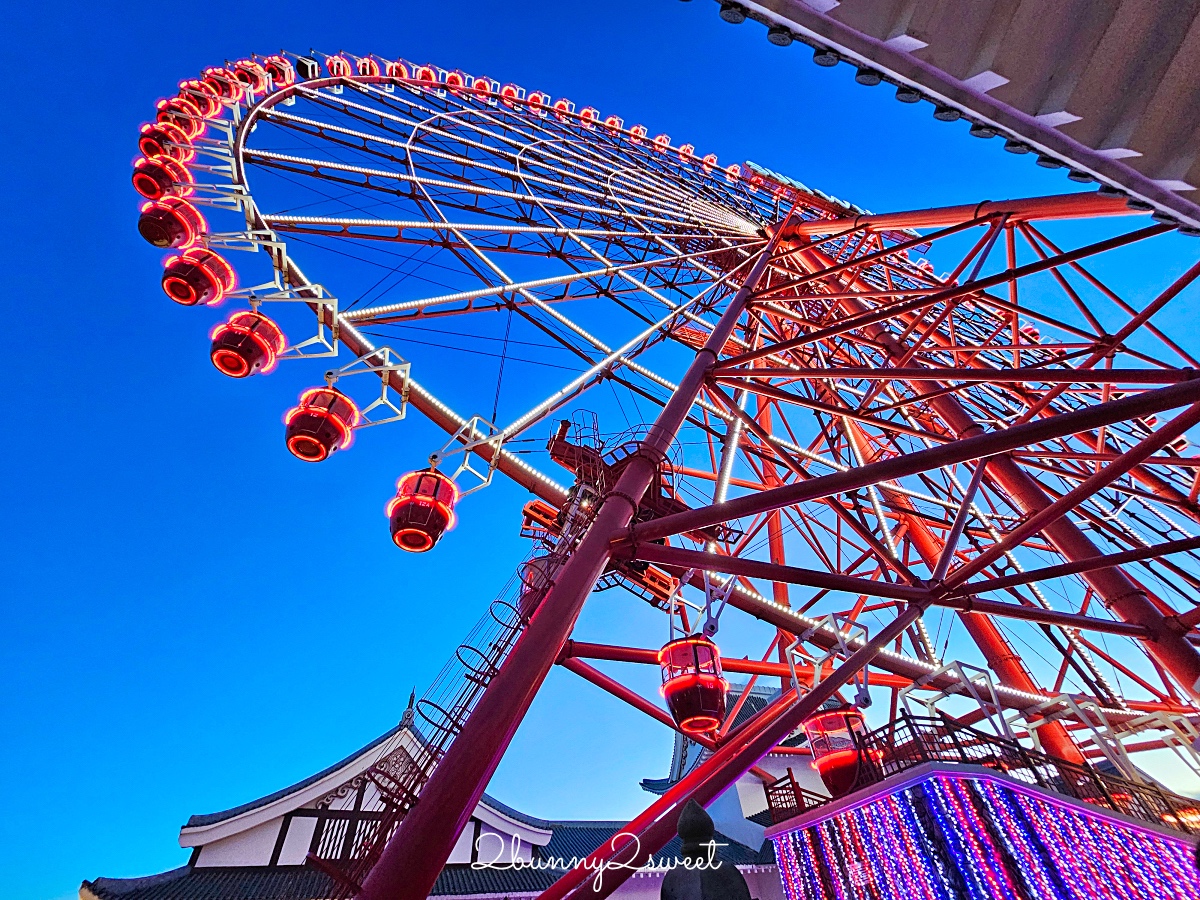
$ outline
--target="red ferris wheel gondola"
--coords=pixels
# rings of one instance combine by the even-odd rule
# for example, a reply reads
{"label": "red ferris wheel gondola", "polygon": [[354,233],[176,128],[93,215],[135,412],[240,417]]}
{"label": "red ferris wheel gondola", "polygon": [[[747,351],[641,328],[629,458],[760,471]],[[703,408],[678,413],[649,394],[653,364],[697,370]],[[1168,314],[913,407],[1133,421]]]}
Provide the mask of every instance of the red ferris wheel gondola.
{"label": "red ferris wheel gondola", "polygon": [[170,156],[160,156],[152,158],[141,158],[135,163],[132,181],[134,188],[143,196],[150,200],[157,200],[169,194],[188,196],[194,192],[194,180],[188,169]]}
{"label": "red ferris wheel gondola", "polygon": [[217,326],[212,333],[211,361],[218,370],[231,377],[240,378],[270,371],[286,345],[286,340],[278,325],[271,319],[255,311],[240,311],[233,314],[228,321]]}
{"label": "red ferris wheel gondola", "polygon": [[728,683],[722,675],[719,651],[713,640],[701,635],[694,635],[673,640],[662,647],[658,655],[663,681],[661,690],[673,717],[681,730],[688,733],[707,733],[717,728],[725,717]]}
{"label": "red ferris wheel gondola", "polygon": [[459,489],[451,478],[431,468],[408,473],[397,481],[397,494],[386,507],[393,542],[402,549],[411,552],[424,552],[432,549],[446,531],[453,527],[456,520],[454,508],[459,496]]}
{"label": "red ferris wheel gondola", "polygon": [[238,61],[234,67],[234,74],[237,79],[244,87],[246,91],[257,94],[266,91],[269,84],[268,73],[265,67],[256,61],[247,59]]}
{"label": "red ferris wheel gondola", "polygon": [[184,131],[189,139],[197,137],[205,128],[204,118],[198,106],[189,99],[181,96],[177,96],[160,101],[157,106],[156,118],[157,122],[168,122],[175,125]]}
{"label": "red ferris wheel gondola", "polygon": [[184,252],[181,256],[173,257],[167,261],[162,279],[162,287],[169,298],[183,305],[216,305],[235,287],[236,277],[232,266],[222,257],[210,250],[200,247],[195,247]]}
{"label": "red ferris wheel gondola", "polygon": [[350,62],[344,57],[339,55],[328,57],[326,61],[326,67],[329,74],[334,77],[348,77],[351,73],[351,67]]}
{"label": "red ferris wheel gondola", "polygon": [[289,60],[281,56],[275,55],[265,58],[263,65],[273,84],[277,88],[290,86],[295,80],[295,69]]}
{"label": "red ferris wheel gondola", "polygon": [[227,101],[236,102],[240,100],[244,93],[244,86],[237,77],[235,73],[226,68],[218,67],[213,67],[206,70],[201,80],[210,86],[220,96]]}
{"label": "red ferris wheel gondola", "polygon": [[302,394],[298,405],[288,412],[285,418],[285,439],[289,451],[299,459],[309,462],[322,462],[339,449],[344,449],[350,445],[353,429],[359,422],[360,414],[356,404],[346,395],[331,387],[312,388]]}
{"label": "red ferris wheel gondola", "polygon": [[855,707],[847,706],[822,712],[804,721],[802,727],[808,739],[813,758],[813,765],[832,797],[837,798],[851,791],[856,783],[862,757],[861,736],[865,731],[863,716]]}
{"label": "red ferris wheel gondola", "polygon": [[190,246],[207,230],[207,224],[203,216],[193,205],[178,197],[168,196],[163,199],[149,202],[143,205],[138,223],[138,231],[150,244],[164,249]]}
{"label": "red ferris wheel gondola", "polygon": [[216,116],[222,109],[221,98],[212,86],[196,79],[180,83],[180,94],[195,106],[203,118],[210,119]]}
{"label": "red ferris wheel gondola", "polygon": [[169,157],[181,163],[186,163],[194,157],[195,152],[187,133],[176,125],[165,121],[142,125],[138,144],[140,152],[147,158]]}

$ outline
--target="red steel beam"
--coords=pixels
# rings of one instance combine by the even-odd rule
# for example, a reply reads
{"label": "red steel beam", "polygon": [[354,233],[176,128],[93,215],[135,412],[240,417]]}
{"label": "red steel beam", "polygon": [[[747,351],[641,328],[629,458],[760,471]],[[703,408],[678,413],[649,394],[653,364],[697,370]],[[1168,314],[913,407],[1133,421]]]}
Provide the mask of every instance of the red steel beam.
{"label": "red steel beam", "polygon": [[[559,659],[560,663],[569,658],[593,659],[658,666],[658,651],[649,649],[615,646],[570,640],[564,647]],[[791,678],[791,668],[785,663],[721,657],[721,664],[723,672],[787,678]],[[885,687],[907,688],[915,682],[910,678],[872,670],[870,677],[871,683]],[[796,673],[802,676],[812,675],[811,665],[797,664]]]}
{"label": "red steel beam", "polygon": [[929,591],[924,588],[796,567],[702,551],[696,551],[651,543],[619,544],[613,546],[613,558],[641,560],[684,570],[713,571],[783,583],[798,584],[821,589],[910,601],[929,600]]}
{"label": "red steel beam", "polygon": [[1039,532],[1046,532],[1074,508],[1096,492],[1138,465],[1146,458],[1200,422],[1200,404],[1196,404],[1172,420],[1056,500],[1040,509],[1011,531],[997,544],[976,556],[949,576],[947,587],[952,590],[1033,535]]}
{"label": "red steel beam", "polygon": [[[560,656],[558,664],[665,725],[675,731],[679,731],[678,726],[669,714],[637,693],[591,666],[586,664],[576,657],[565,657]],[[711,750],[716,746],[705,735],[686,735],[691,739]]]}
{"label": "red steel beam", "polygon": [[634,455],[630,457],[611,492],[606,495],[582,540],[555,576],[553,585],[423,789],[421,799],[406,815],[364,883],[359,900],[425,900],[539,688],[569,635],[584,603],[610,559],[610,546],[615,535],[626,531],[643,495],[655,478],[705,379],[739,320],[749,296],[768,267],[783,231],[778,228],[729,304]]}
{"label": "red steel beam", "polygon": [[1054,219],[1066,219],[1137,214],[1128,208],[1123,197],[1111,197],[1091,192],[1003,201],[986,201],[981,203],[886,214],[870,214],[847,218],[808,221],[789,229],[791,234],[808,236],[860,229],[877,231],[911,228],[945,227],[967,220],[1004,215],[1012,222]]}
{"label": "red steel beam", "polygon": [[1156,225],[1111,238],[1052,257],[1013,268],[960,285],[950,286],[935,294],[871,309],[861,308],[846,319],[837,323],[779,343],[743,353],[725,360],[725,366],[733,366],[803,346],[859,328],[875,325],[903,314],[934,306],[962,296],[979,293],[997,285],[1004,284],[1084,258],[1159,235],[1171,230],[1171,226]]}
{"label": "red steel beam", "polygon": [[1200,537],[1193,537],[1125,551],[1083,558],[1070,562],[1027,571],[1013,575],[990,578],[983,581],[965,583],[959,586],[956,593],[971,592],[988,592],[1054,578],[1083,573],[1097,569],[1146,560],[1181,552],[1200,549]]}
{"label": "red steel beam", "polygon": [[973,596],[953,596],[939,597],[935,596],[932,602],[937,605],[967,613],[973,613],[1010,618],[1040,623],[1121,635],[1145,640],[1151,637],[1151,632],[1146,626],[1134,623],[1104,619],[1078,614],[1058,611],[1035,606],[1025,606],[1006,602],[986,600]]}
{"label": "red steel beam", "polygon": [[1052,369],[1028,367],[1007,369],[982,367],[967,369],[905,367],[901,368],[866,368],[846,367],[810,368],[785,366],[741,369],[721,366],[713,370],[713,380],[746,386],[741,379],[748,377],[876,381],[936,379],[940,381],[974,383],[1009,382],[1034,384],[1045,383],[1088,384],[1172,384],[1200,378],[1200,371],[1191,368],[1181,369]]}
{"label": "red steel beam", "polygon": [[[685,737],[711,751],[716,749],[717,745],[708,735],[681,732],[673,718],[659,707],[600,671],[576,658],[564,658],[560,657],[558,664],[650,716]],[[763,784],[768,784],[776,780],[774,776],[754,765],[750,770]]]}
{"label": "red steel beam", "polygon": [[632,540],[642,543],[811,500],[819,499],[950,465],[1005,453],[1019,448],[1130,419],[1200,402],[1200,381],[1190,381],[1029,422],[996,432],[975,435],[941,446],[902,455],[855,468],[760,492],[656,519],[634,526]]}

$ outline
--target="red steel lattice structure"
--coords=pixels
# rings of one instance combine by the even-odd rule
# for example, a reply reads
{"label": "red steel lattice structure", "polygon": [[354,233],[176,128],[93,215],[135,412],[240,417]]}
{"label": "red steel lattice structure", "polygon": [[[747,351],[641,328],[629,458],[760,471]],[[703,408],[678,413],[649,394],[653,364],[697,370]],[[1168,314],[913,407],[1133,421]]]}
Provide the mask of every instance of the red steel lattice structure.
{"label": "red steel lattice structure", "polygon": [[[1082,739],[1097,719],[1161,746],[1196,713],[1200,467],[1186,436],[1200,420],[1198,364],[1169,321],[1200,269],[1177,266],[1178,244],[1154,264],[1171,226],[1134,220],[1121,200],[1085,193],[873,215],[748,164],[731,166],[570,101],[437,67],[339,53],[322,59],[284,54],[209,70],[159,107],[159,123],[143,129],[134,186],[149,198],[139,227],[152,244],[180,248],[205,299],[196,309],[224,301],[315,313],[317,337],[280,348],[271,362],[346,351],[352,363],[328,373],[329,390],[364,370],[379,375],[383,394],[338,434],[397,419],[412,405],[453,436],[434,461],[473,456],[539,496],[526,512],[549,551],[506,632],[426,761],[379,782],[388,824],[362,839],[348,869],[317,859],[348,891],[371,900],[425,897],[551,667],[557,662],[668,726],[674,722],[657,706],[581,660],[655,661],[654,648],[599,647],[570,640],[580,609],[599,581],[621,579],[657,607],[689,624],[682,591],[720,589],[731,608],[771,625],[774,637],[758,662],[724,660],[725,671],[780,677],[821,674],[814,686],[794,685],[746,724],[696,737],[710,755],[627,828],[639,841],[596,850],[594,861],[640,862],[669,840],[682,803],[714,799],[865,668],[877,689],[958,693],[970,687],[943,659],[925,622],[962,626],[955,653],[987,665],[995,681],[995,704],[1017,712],[1024,738],[1073,763],[1114,748]],[[504,360],[514,322],[575,359],[574,376],[505,426],[459,415],[377,336],[405,347],[413,332],[492,312],[505,314]],[[608,443],[560,427],[547,452],[577,480],[569,492],[513,450],[548,419],[578,410],[600,387],[654,408],[652,425]],[[306,251],[320,269],[355,278],[329,264],[329,251],[391,270],[353,304],[342,304],[298,267]],[[1180,269],[1136,304],[1108,283],[1109,259]],[[384,302],[380,285],[412,259],[445,282],[445,293]],[[586,869],[567,874],[544,897],[606,896],[630,869],[612,868],[595,894]],[[224,265],[235,250],[267,263],[262,284],[240,289]],[[930,249],[953,267],[941,277],[918,255]],[[496,417],[501,391],[469,400]],[[454,379],[455,369],[425,362],[432,378]],[[793,608],[791,585],[814,592]]]}

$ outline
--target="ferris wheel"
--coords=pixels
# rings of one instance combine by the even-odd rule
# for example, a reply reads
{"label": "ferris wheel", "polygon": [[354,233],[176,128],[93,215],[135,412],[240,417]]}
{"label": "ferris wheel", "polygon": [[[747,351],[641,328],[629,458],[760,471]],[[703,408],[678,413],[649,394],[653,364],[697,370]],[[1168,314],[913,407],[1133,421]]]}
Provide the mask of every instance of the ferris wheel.
{"label": "ferris wheel", "polygon": [[[142,129],[132,183],[144,199],[137,227],[165,256],[161,287],[210,327],[212,364],[226,377],[294,377],[299,397],[282,430],[286,453],[322,465],[360,440],[386,440],[413,408],[447,433],[400,477],[386,508],[390,537],[400,551],[430,552],[495,476],[511,478],[532,491],[523,526],[538,546],[500,640],[479,651],[468,699],[445,712],[444,740],[418,774],[379,771],[380,792],[393,817],[363,840],[342,882],[364,897],[424,897],[549,668],[557,661],[637,705],[632,693],[588,665],[585,658],[661,663],[668,711],[657,716],[709,750],[707,760],[635,821],[649,854],[668,812],[692,797],[710,800],[853,681],[859,706],[881,689],[896,697],[971,697],[994,727],[1068,761],[1104,758],[1123,768],[1137,750],[1186,747],[1197,734],[1200,669],[1200,464],[1186,436],[1200,420],[1200,362],[1164,320],[1200,273],[1198,263],[1153,296],[1124,297],[1102,274],[1160,246],[1173,227],[1136,217],[1121,197],[1086,193],[875,215],[752,163],[728,163],[596,109],[479,75],[373,56],[280,54],[217,66],[182,84]],[[664,614],[664,630],[638,649],[567,643],[580,608],[592,589],[621,583]],[[787,686],[754,728],[727,730],[727,672],[780,677]],[[771,627],[768,642],[722,655],[716,643],[723,616],[751,616]],[[952,267],[939,276],[923,256],[932,246]],[[566,880],[550,897],[582,889]]]}

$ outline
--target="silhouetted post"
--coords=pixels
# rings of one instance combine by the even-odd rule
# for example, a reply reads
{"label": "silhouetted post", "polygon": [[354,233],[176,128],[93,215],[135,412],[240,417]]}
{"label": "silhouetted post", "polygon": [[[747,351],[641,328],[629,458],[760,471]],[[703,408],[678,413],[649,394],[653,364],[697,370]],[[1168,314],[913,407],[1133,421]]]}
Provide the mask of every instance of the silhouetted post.
{"label": "silhouetted post", "polygon": [[691,800],[680,813],[677,830],[682,842],[683,862],[664,877],[660,895],[662,900],[752,900],[746,880],[733,864],[718,860],[714,823],[711,818],[695,800]]}

